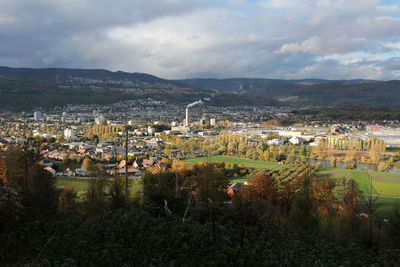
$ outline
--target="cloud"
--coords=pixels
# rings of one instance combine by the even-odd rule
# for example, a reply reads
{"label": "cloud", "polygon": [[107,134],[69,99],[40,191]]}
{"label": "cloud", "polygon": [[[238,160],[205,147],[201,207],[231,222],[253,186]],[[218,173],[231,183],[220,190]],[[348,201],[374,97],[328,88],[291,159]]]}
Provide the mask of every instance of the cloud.
{"label": "cloud", "polygon": [[398,77],[398,54],[400,39],[398,32],[400,25],[398,5],[376,0],[264,0],[256,1],[234,0],[196,0],[192,1],[176,0],[123,0],[117,1],[95,0],[20,0],[1,0],[0,5],[0,65],[35,67],[63,67],[104,68],[115,70],[146,72],[166,78],[211,77],[327,78],[332,79],[348,79],[361,78],[392,79]]}

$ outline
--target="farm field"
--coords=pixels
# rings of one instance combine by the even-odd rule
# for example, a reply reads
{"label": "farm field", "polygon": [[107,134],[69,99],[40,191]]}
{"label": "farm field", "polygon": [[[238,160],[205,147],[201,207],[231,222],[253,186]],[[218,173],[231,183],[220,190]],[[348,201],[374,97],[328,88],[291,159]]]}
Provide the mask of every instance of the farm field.
{"label": "farm field", "polygon": [[372,182],[372,187],[370,177],[367,172],[361,171],[353,171],[352,174],[352,178],[358,185],[360,189],[361,190],[366,194],[371,193],[371,188],[372,190],[372,194],[375,195],[379,194],[378,190],[375,187],[373,183]]}
{"label": "farm field", "polygon": [[258,160],[253,160],[245,158],[238,157],[232,156],[211,156],[209,157],[201,157],[197,158],[187,159],[185,161],[195,164],[206,161],[211,162],[224,162],[232,164],[243,164],[245,167],[259,169],[267,168],[270,169],[274,169],[279,168],[285,166],[284,164],[278,164],[273,162],[269,162]]}
{"label": "farm field", "polygon": [[378,208],[377,207],[376,215],[381,217],[388,218],[392,216],[394,210],[399,203],[400,199],[399,197],[400,195],[400,174],[389,173],[385,172],[365,171],[360,171],[341,169],[325,169],[318,172],[318,176],[328,176],[334,178],[342,178],[344,177],[349,178],[353,178],[358,184],[360,188],[363,192],[367,194],[370,188],[370,180],[369,175],[372,179],[372,189],[374,195],[380,195],[376,203]]}
{"label": "farm field", "polygon": [[389,183],[373,181],[373,186],[378,190],[380,195],[385,196],[391,196],[400,197],[400,184],[398,183]]}
{"label": "farm field", "polygon": [[353,178],[359,185],[361,190],[366,193],[369,192],[370,186],[370,177],[372,178],[373,190],[373,194],[378,194],[382,196],[393,196],[397,197],[400,193],[400,174],[390,173],[384,172],[368,171],[360,171],[344,169],[324,169],[316,173],[320,176],[326,176],[334,178]]}

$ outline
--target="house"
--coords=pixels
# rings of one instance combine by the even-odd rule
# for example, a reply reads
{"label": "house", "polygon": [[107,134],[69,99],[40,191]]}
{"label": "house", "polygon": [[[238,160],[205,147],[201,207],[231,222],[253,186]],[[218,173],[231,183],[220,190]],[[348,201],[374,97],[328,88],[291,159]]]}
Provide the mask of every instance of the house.
{"label": "house", "polygon": [[73,177],[77,176],[76,175],[76,173],[68,168],[64,171],[64,176]]}
{"label": "house", "polygon": [[228,185],[227,191],[228,195],[232,196],[231,197],[236,194],[240,192],[241,192],[242,189],[244,185],[243,183],[236,183],[229,186]]}
{"label": "house", "polygon": [[126,162],[126,160],[121,160],[121,162],[115,167],[118,169],[125,168]]}
{"label": "house", "polygon": [[83,148],[79,148],[81,149],[78,149],[77,153],[82,154],[86,153],[87,149]]}
{"label": "house", "polygon": [[56,172],[52,167],[48,166],[44,168],[46,170],[52,174],[52,176],[56,176]]}
{"label": "house", "polygon": [[147,166],[151,166],[155,163],[154,162],[153,160],[144,159],[142,163],[142,166],[145,168],[149,167]]}
{"label": "house", "polygon": [[305,140],[303,138],[294,136],[295,137],[291,137],[288,141],[292,144],[296,144],[297,145],[305,142]]}
{"label": "house", "polygon": [[283,140],[275,139],[271,139],[273,140],[268,140],[267,143],[267,145],[271,146],[272,145],[277,145],[275,146],[279,145],[283,145],[284,144]]}
{"label": "house", "polygon": [[82,177],[87,175],[87,171],[86,168],[77,168],[75,171],[75,172],[77,176],[81,176]]}

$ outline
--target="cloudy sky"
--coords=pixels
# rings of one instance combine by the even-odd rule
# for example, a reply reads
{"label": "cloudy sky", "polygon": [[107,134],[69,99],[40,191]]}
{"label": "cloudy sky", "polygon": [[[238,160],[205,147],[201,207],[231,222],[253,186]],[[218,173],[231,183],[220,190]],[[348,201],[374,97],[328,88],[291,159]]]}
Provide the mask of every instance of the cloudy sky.
{"label": "cloudy sky", "polygon": [[284,78],[369,79],[400,79],[400,0],[394,0],[205,0],[0,0],[0,65],[16,67],[49,67],[102,68],[132,72],[144,72],[167,78],[215,77],[219,78],[238,77]]}

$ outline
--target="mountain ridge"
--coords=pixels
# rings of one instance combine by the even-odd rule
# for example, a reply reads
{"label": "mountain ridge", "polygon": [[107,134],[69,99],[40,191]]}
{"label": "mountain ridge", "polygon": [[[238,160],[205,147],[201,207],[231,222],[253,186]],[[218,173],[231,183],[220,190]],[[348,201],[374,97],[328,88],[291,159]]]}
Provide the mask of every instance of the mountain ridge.
{"label": "mountain ridge", "polygon": [[[131,73],[120,71],[113,72],[105,69],[74,69],[52,68],[41,69],[23,68],[0,67],[0,76],[21,78],[43,82],[43,86],[50,86],[46,83],[74,83],[82,85],[96,84],[102,87],[103,93],[107,96],[107,86],[134,87],[132,88],[153,87],[155,95],[158,87],[162,90],[176,88],[188,88],[208,94],[213,91],[221,94],[238,94],[258,97],[264,101],[265,105],[273,103],[279,105],[304,107],[333,106],[371,106],[400,107],[400,81],[396,80],[386,81],[357,79],[353,80],[338,80],[308,79],[290,80],[255,78],[230,78],[226,79],[204,78],[199,78],[176,80],[165,79],[149,74],[135,72]],[[26,88],[19,93],[24,94],[32,93],[27,89],[29,82],[16,83],[14,95],[18,92],[18,85]],[[11,93],[10,81],[4,80],[0,87],[4,95],[6,89]],[[225,95],[232,100],[232,95]],[[252,99],[248,104],[255,103]],[[42,95],[46,96],[45,90]]]}

